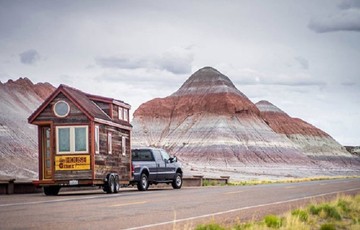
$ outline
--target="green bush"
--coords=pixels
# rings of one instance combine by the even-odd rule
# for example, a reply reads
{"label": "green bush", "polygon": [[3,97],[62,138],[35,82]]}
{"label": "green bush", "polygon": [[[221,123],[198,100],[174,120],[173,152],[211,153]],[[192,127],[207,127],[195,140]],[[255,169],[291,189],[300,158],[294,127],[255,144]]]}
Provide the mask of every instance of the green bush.
{"label": "green bush", "polygon": [[218,224],[214,223],[211,224],[201,225],[200,225],[196,227],[196,230],[225,230],[225,228],[224,228]]}
{"label": "green bush", "polygon": [[315,215],[319,215],[322,211],[326,215],[325,218],[329,217],[337,220],[341,220],[341,217],[339,213],[336,208],[336,207],[331,206],[328,204],[325,204],[321,205],[317,205],[319,206],[311,205],[309,209],[311,214]]}
{"label": "green bush", "polygon": [[326,223],[327,224],[322,224],[320,228],[320,230],[336,230],[336,226],[335,228],[334,224]]}
{"label": "green bush", "polygon": [[264,218],[264,221],[267,227],[274,228],[280,228],[282,225],[282,219],[274,215],[269,215]]}
{"label": "green bush", "polygon": [[337,203],[337,206],[340,207],[343,212],[348,213],[350,210],[350,203],[342,199],[339,199]]}
{"label": "green bush", "polygon": [[294,216],[297,216],[301,221],[306,222],[308,219],[308,213],[304,210],[297,209],[297,210],[292,211],[292,213],[290,213]]}

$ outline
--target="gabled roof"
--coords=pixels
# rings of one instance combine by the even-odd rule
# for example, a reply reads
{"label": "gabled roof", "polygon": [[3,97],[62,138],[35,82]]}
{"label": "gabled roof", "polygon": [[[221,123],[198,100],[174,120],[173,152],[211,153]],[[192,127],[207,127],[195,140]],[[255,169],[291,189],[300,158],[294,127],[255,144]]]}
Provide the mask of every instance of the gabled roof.
{"label": "gabled roof", "polygon": [[120,105],[126,108],[130,108],[130,105],[122,101],[100,96],[95,95],[87,94],[77,89],[61,84],[39,107],[28,119],[28,123],[32,123],[37,117],[49,104],[52,101],[61,93],[62,93],[83,112],[91,121],[95,121],[114,122],[123,125],[128,126],[132,126],[127,122],[118,120],[114,120],[99,107],[94,101],[100,101],[106,103]]}

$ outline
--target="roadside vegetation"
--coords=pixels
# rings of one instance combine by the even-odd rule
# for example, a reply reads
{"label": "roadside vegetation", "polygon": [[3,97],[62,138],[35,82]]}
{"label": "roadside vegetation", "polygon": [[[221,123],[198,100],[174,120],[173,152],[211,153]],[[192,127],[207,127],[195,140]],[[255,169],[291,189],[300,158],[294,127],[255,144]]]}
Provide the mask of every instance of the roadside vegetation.
{"label": "roadside vegetation", "polygon": [[274,215],[268,215],[258,222],[254,221],[243,223],[236,223],[232,226],[223,226],[217,223],[211,223],[197,226],[195,230],[248,230],[281,229],[309,230],[313,229],[326,230],[347,229],[351,230],[360,229],[360,194],[353,196],[348,196],[342,195],[329,202],[313,203],[304,208],[296,209],[280,216]]}
{"label": "roadside vegetation", "polygon": [[240,186],[251,185],[269,184],[278,183],[293,183],[302,182],[317,181],[324,180],[341,179],[360,178],[359,176],[334,176],[332,177],[318,177],[298,178],[294,178],[275,180],[265,180],[267,179],[262,180],[254,179],[255,180],[239,181],[231,181],[227,184],[230,185]]}

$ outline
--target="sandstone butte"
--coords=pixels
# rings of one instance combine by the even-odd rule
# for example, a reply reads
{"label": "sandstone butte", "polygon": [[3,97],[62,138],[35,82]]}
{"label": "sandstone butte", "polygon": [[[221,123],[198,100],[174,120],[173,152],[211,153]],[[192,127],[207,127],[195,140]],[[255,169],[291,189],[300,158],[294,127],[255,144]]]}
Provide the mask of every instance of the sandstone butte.
{"label": "sandstone butte", "polygon": [[348,166],[359,173],[360,160],[346,151],[343,147],[327,134],[319,129],[297,118],[292,118],[269,102],[261,101],[255,105],[241,92],[237,89],[228,77],[211,67],[206,67],[197,71],[174,93],[168,97],[153,99],[143,104],[134,112],[133,125],[133,137],[132,142],[133,146],[149,145],[164,148],[192,167],[208,167],[221,170],[232,169],[236,167],[258,167],[264,166],[273,168],[294,166],[316,168],[320,171],[329,168],[335,168],[339,169]]}

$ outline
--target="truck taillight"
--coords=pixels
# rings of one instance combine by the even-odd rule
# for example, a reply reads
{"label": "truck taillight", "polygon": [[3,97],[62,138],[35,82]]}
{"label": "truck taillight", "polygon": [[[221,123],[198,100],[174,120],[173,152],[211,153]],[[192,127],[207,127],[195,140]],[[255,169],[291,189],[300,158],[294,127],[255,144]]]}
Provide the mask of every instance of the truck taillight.
{"label": "truck taillight", "polygon": [[131,166],[132,173],[134,173],[134,165],[132,163]]}

